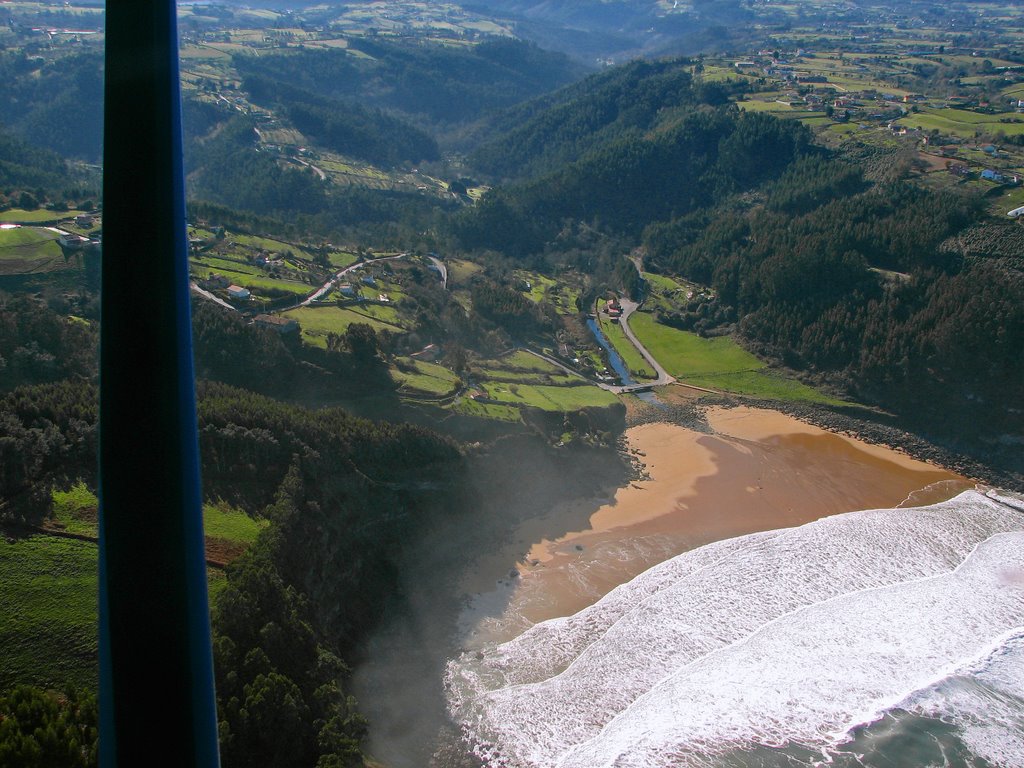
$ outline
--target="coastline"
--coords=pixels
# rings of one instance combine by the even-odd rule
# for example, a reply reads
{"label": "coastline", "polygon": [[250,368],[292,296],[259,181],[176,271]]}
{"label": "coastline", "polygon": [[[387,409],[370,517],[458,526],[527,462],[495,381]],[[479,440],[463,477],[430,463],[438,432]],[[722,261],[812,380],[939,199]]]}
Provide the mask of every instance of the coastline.
{"label": "coastline", "polygon": [[[638,401],[617,452],[580,456],[570,451],[550,452],[524,439],[503,441],[476,473],[482,502],[471,521],[449,523],[422,537],[403,557],[401,599],[365,644],[365,656],[355,662],[354,692],[372,723],[370,752],[392,767],[476,765],[463,751],[457,730],[451,725],[442,680],[447,661],[462,652],[484,649],[517,636],[536,622],[574,613],[656,564],[701,545],[750,532],[794,526],[837,512],[927,503],[952,496],[975,483],[955,473],[918,461],[914,450],[900,451],[831,431],[786,414],[784,408],[736,408],[736,400],[708,399],[668,386],[668,407],[660,408]],[[939,483],[933,495],[913,495],[918,489]]]}
{"label": "coastline", "polygon": [[857,510],[932,503],[974,486],[973,480],[894,449],[818,427],[777,410],[730,404],[705,405],[694,402],[686,427],[671,418],[629,426],[621,449],[634,464],[635,477],[609,498],[583,499],[558,506],[549,517],[566,519],[569,526],[561,537],[531,537],[531,525],[516,531],[516,539],[532,541],[528,551],[507,564],[508,576],[486,590],[486,569],[471,568],[461,584],[473,602],[464,616],[468,648],[507,640],[534,623],[578,611],[659,562],[711,542],[755,532],[797,526],[830,515]]}

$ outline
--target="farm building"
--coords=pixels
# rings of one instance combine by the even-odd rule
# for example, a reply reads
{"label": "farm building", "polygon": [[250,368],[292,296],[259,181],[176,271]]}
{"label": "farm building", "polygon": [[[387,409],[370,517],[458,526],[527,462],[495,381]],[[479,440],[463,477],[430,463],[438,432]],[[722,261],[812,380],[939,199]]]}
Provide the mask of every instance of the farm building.
{"label": "farm building", "polygon": [[229,285],[227,291],[229,298],[236,300],[248,300],[251,295],[249,289],[235,285]]}
{"label": "farm building", "polygon": [[87,238],[69,233],[62,233],[58,239],[59,245],[64,248],[71,250],[76,250],[84,248],[89,241]]}
{"label": "farm building", "polygon": [[256,325],[274,330],[281,334],[299,331],[299,325],[297,321],[293,319],[274,315],[260,314],[255,317],[254,321]]}
{"label": "farm building", "polygon": [[210,290],[227,288],[231,283],[226,276],[210,272],[208,279],[204,282],[204,287]]}
{"label": "farm building", "polygon": [[349,283],[343,283],[338,286],[338,291],[344,296],[349,297],[353,297],[356,295],[356,291],[354,287]]}

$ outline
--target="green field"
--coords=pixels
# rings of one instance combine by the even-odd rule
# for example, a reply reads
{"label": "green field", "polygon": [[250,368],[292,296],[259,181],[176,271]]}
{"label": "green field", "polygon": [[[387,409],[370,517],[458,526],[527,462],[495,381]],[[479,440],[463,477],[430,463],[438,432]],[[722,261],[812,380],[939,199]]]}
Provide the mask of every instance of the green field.
{"label": "green field", "polygon": [[[392,306],[365,303],[356,305],[348,309],[353,313],[361,316],[368,322],[376,322],[385,323],[393,326],[392,331],[402,330],[400,320],[399,312]],[[374,300],[377,292],[375,289],[374,294]]]}
{"label": "green field", "polygon": [[481,365],[488,368],[554,374],[560,373],[560,369],[551,363],[522,349],[516,351],[492,361],[482,361]]}
{"label": "green field", "polygon": [[267,277],[265,271],[260,267],[239,261],[211,256],[191,259],[193,273],[204,279],[211,272],[222,274],[235,284],[248,288],[254,292],[271,290],[284,292],[303,297],[313,292],[314,286],[306,283],[291,280]]}
{"label": "green field", "polygon": [[341,269],[353,265],[358,259],[357,254],[341,251],[332,251],[327,255],[332,266],[337,269]]}
{"label": "green field", "polygon": [[204,534],[208,537],[223,539],[233,542],[247,545],[253,543],[261,530],[270,523],[265,519],[254,519],[243,511],[233,507],[222,501],[203,505]]}
{"label": "green field", "polygon": [[686,305],[690,295],[697,292],[696,288],[663,275],[642,271],[641,275],[648,285],[648,290],[644,304],[645,308],[655,307],[671,311],[677,311]]}
{"label": "green field", "polygon": [[290,252],[294,253],[300,251],[299,247],[293,244],[268,238],[250,235],[236,234],[232,233],[227,236],[228,239],[237,243],[251,247],[282,254]]}
{"label": "green field", "polygon": [[394,332],[396,327],[352,311],[334,306],[323,307],[302,307],[286,312],[282,315],[296,320],[300,323],[303,340],[314,346],[326,348],[326,338],[329,333],[342,334],[352,323],[366,323],[378,331],[385,329]]}
{"label": "green field", "polygon": [[503,405],[477,402],[467,397],[462,397],[450,408],[454,412],[482,418],[508,422],[517,422],[521,421],[521,415],[518,407]]}
{"label": "green field", "polygon": [[0,211],[0,223],[6,222],[24,224],[31,224],[54,223],[61,220],[75,217],[84,212],[76,210],[58,212],[42,208],[31,210],[12,208],[5,211]]}
{"label": "green field", "polygon": [[448,395],[456,390],[460,384],[460,380],[456,374],[443,366],[437,364],[414,360],[410,358],[404,358],[403,362],[407,365],[414,367],[415,371],[403,371],[393,367],[390,372],[393,380],[401,386],[403,390],[412,390],[436,396]]}
{"label": "green field", "polygon": [[637,312],[630,319],[630,327],[659,363],[673,376],[685,383],[762,398],[837,404],[841,402],[825,395],[799,382],[776,375],[768,369],[766,364],[745,350],[729,337],[706,338],[657,323],[649,313]]}
{"label": "green field", "polygon": [[68,268],[71,262],[65,258],[62,250],[57,242],[58,234],[43,228],[30,227],[0,229],[0,275],[18,275],[42,273]]}
{"label": "green field", "polygon": [[958,109],[925,109],[915,114],[911,114],[899,119],[897,123],[911,127],[926,130],[936,129],[943,133],[951,134],[966,138],[973,138],[977,132],[994,134],[1000,131],[1009,136],[1024,134],[1024,123],[1000,123],[1001,118],[1018,119],[1018,115],[997,114],[993,115],[985,114]]}
{"label": "green field", "polygon": [[1005,217],[1008,212],[1024,205],[1024,186],[1014,188],[994,199],[990,205],[990,209],[995,215]]}
{"label": "green field", "polygon": [[54,256],[61,256],[62,252],[58,243],[58,233],[45,229],[36,227],[0,228],[0,259],[7,260],[50,258]]}
{"label": "green field", "polygon": [[[652,371],[648,364],[639,351],[626,336],[619,323],[613,323],[605,314],[598,312],[599,323],[602,331],[609,342],[622,359],[633,375],[640,378],[652,379],[656,378],[656,374]],[[632,319],[630,319],[630,326],[632,329]]]}
{"label": "green field", "polygon": [[79,687],[96,689],[97,639],[97,547],[93,543],[39,535],[11,541],[0,539],[0,580],[3,596],[0,603],[0,690],[19,682],[61,689],[67,682]]}
{"label": "green field", "polygon": [[80,481],[66,491],[53,491],[53,517],[65,530],[71,533],[93,536],[98,536],[98,526],[97,519],[98,501],[96,495],[87,488],[84,482]]}
{"label": "green field", "polygon": [[595,386],[551,386],[498,382],[486,382],[480,386],[490,398],[504,404],[520,406],[529,406],[550,411],[572,411],[587,407],[607,407],[617,402],[616,396]]}
{"label": "green field", "polygon": [[[0,581],[3,597],[0,604],[0,690],[20,682],[59,689],[69,683],[82,688],[96,689],[97,639],[98,552],[96,543],[44,535],[35,535],[13,540],[0,540]],[[206,535],[248,545],[269,522],[255,519],[222,503],[204,505],[204,523]],[[69,532],[96,536],[96,497],[80,483],[68,491],[54,493],[55,516]],[[207,569],[211,600],[227,584],[222,571]]]}
{"label": "green field", "polygon": [[[67,491],[53,491],[53,516],[63,529],[70,533],[92,536],[98,536],[97,512],[98,502],[96,495],[80,480]],[[252,543],[260,531],[267,525],[269,521],[254,519],[243,511],[232,507],[224,502],[203,504],[204,534],[208,536],[247,545]]]}

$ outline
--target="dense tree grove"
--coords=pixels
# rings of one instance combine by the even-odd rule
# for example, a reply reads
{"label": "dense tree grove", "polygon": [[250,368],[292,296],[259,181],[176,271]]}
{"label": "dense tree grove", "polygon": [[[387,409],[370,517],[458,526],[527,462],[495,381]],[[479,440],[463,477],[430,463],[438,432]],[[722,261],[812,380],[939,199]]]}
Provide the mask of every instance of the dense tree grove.
{"label": "dense tree grove", "polygon": [[700,101],[699,89],[695,88],[685,60],[671,60],[660,62],[638,61],[597,74],[554,93],[520,104],[490,118],[479,131],[488,137],[472,154],[470,160],[474,168],[497,177],[522,178],[539,175],[555,167],[578,159],[588,152],[613,142],[626,133],[649,130],[655,125],[663,111]]}
{"label": "dense tree grove", "polygon": [[77,320],[58,314],[36,300],[28,298],[14,298],[0,305],[0,391],[7,391],[24,384],[42,383],[70,378],[88,380],[94,378],[98,369],[98,332],[95,324],[81,319]]}
{"label": "dense tree grove", "polygon": [[0,124],[0,186],[9,187],[62,189],[68,186],[71,175],[68,165],[61,156],[51,151],[36,147],[19,138]]}
{"label": "dense tree grove", "polygon": [[98,765],[97,739],[98,729],[98,709],[95,695],[71,690],[60,693],[44,691],[28,686],[18,686],[8,692],[0,694],[0,766],[7,768],[93,768]]}

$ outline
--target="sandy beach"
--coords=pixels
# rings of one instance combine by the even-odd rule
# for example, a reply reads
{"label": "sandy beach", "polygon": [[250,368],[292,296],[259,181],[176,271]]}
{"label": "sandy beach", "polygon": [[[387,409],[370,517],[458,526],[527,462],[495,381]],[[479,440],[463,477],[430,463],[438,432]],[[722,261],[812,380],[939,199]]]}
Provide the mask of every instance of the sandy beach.
{"label": "sandy beach", "polygon": [[[518,531],[517,539],[533,542],[514,566],[519,575],[500,585],[494,597],[507,606],[502,616],[486,615],[496,602],[480,594],[476,642],[491,642],[513,636],[537,621],[574,613],[658,562],[706,543],[753,532],[801,525],[824,516],[862,509],[925,504],[951,497],[974,483],[955,474],[914,459],[898,451],[829,432],[775,411],[742,407],[730,408],[714,407],[705,413],[710,432],[701,432],[672,424],[654,423],[630,428],[625,435],[629,451],[644,464],[646,477],[618,490],[611,500],[580,500],[553,512],[578,521],[590,505],[589,525],[553,540],[530,537],[529,529]],[[481,586],[467,581],[467,589]]]}
{"label": "sandy beach", "polygon": [[[643,466],[643,478],[620,482],[591,466],[586,484],[571,460],[562,468],[524,442],[521,453],[502,458],[520,462],[510,484],[499,486],[502,476],[487,479],[492,499],[475,520],[444,526],[422,540],[403,569],[410,575],[403,588],[405,601],[367,642],[367,658],[355,665],[354,692],[372,723],[370,751],[395,768],[425,766],[439,736],[458,753],[458,734],[449,726],[442,680],[447,660],[464,650],[481,649],[512,638],[537,622],[577,612],[654,565],[708,542],[758,531],[798,525],[824,516],[853,510],[929,503],[951,497],[973,482],[895,451],[829,432],[772,410],[714,407],[704,413],[705,424],[699,430],[662,422],[630,428],[625,434],[626,448]],[[543,500],[558,496],[575,500],[560,504]]]}

